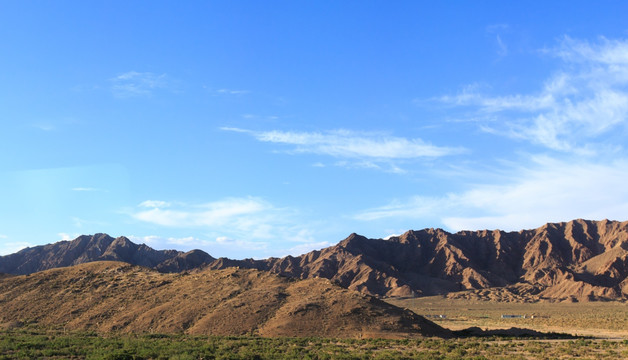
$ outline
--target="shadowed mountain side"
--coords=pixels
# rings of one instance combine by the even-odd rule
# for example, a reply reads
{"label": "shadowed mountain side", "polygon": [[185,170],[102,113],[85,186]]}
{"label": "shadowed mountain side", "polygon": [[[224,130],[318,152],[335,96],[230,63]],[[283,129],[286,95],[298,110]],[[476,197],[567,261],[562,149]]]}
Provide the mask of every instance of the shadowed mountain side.
{"label": "shadowed mountain side", "polygon": [[138,245],[132,242],[126,237],[113,238],[106,234],[96,234],[94,235],[83,235],[71,241],[61,241],[56,243],[24,249],[16,253],[0,257],[0,272],[15,274],[28,274],[44,270],[103,260],[127,262],[131,264],[155,268],[165,272],[179,272],[206,265],[216,259],[201,250],[194,250],[187,253],[173,250],[155,250],[144,244]]}
{"label": "shadowed mountain side", "polygon": [[403,310],[369,296],[338,287],[326,279],[295,280],[260,271],[239,269],[207,270],[191,274],[167,274],[119,262],[95,262],[76,266],[43,271],[33,274],[0,279],[0,323],[35,322],[41,325],[64,326],[68,329],[132,332],[153,332],[228,335],[257,334],[264,336],[317,336],[358,338],[363,337],[450,336],[450,332],[408,310]]}
{"label": "shadowed mountain side", "polygon": [[490,296],[511,302],[516,297],[523,301],[536,301],[544,299],[576,301],[626,299],[628,294],[628,222],[575,220],[565,223],[547,224],[538,229],[515,232],[491,231],[464,231],[452,234],[440,229],[429,229],[407,232],[403,235],[386,240],[370,239],[354,234],[334,246],[295,257],[273,258],[262,260],[237,260],[218,259],[209,266],[216,269],[234,266],[259,269],[297,278],[323,277],[331,279],[342,286],[368,294],[384,296],[418,296],[444,294],[467,290],[481,290],[499,288],[500,294]]}

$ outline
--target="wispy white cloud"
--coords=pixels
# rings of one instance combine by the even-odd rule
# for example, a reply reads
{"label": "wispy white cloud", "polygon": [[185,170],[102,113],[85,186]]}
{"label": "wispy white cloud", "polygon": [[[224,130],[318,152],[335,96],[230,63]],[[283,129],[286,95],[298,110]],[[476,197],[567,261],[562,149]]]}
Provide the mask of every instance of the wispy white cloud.
{"label": "wispy white cloud", "polygon": [[582,41],[568,37],[564,37],[558,47],[547,50],[550,54],[558,56],[570,62],[579,63],[594,63],[613,66],[610,70],[617,74],[623,76],[618,81],[622,82],[626,80],[626,72],[625,65],[628,64],[628,57],[627,40],[621,39],[608,39],[604,37],[599,37],[597,42]]}
{"label": "wispy white cloud", "polygon": [[62,130],[68,127],[75,126],[81,124],[81,121],[75,118],[71,117],[58,117],[54,118],[51,118],[39,120],[29,124],[29,126],[35,129],[46,132],[54,132],[58,130]]}
{"label": "wispy white cloud", "polygon": [[464,88],[459,94],[452,96],[442,96],[439,101],[455,106],[474,107],[478,112],[472,117],[482,120],[487,120],[483,127],[486,131],[511,137],[527,140],[554,150],[569,152],[589,153],[596,143],[601,143],[599,136],[619,127],[625,129],[628,122],[628,40],[609,40],[601,37],[597,42],[581,41],[565,37],[556,48],[546,49],[542,53],[561,59],[562,68],[546,80],[538,92],[529,94],[516,94],[501,96],[490,96],[482,92],[479,86],[473,85]]}
{"label": "wispy white cloud", "polygon": [[498,48],[498,55],[501,57],[507,56],[508,54],[508,48],[506,44],[504,42],[499,35],[496,35],[496,41]]}
{"label": "wispy white cloud", "polygon": [[182,237],[164,237],[155,235],[141,236],[132,235],[127,238],[136,243],[142,243],[158,249],[174,247],[179,250],[184,249],[204,249],[209,251],[212,256],[225,256],[220,253],[213,253],[213,250],[231,250],[232,253],[234,249],[245,249],[248,251],[262,251],[268,249],[269,243],[265,241],[245,240],[233,238],[226,236],[219,236],[212,240],[199,238],[194,236]]}
{"label": "wispy white cloud", "polygon": [[7,241],[8,237],[4,236],[5,237],[0,237],[1,241],[0,242],[0,256],[12,254],[17,252],[25,248],[30,247],[35,245],[22,241]]}
{"label": "wispy white cloud", "polygon": [[32,124],[32,127],[43,131],[48,132],[55,130],[56,128],[53,124],[45,122],[40,122]]}
{"label": "wispy white cloud", "polygon": [[73,240],[82,235],[83,234],[75,233],[71,234],[63,232],[57,234],[58,238],[58,241],[69,241]]}
{"label": "wispy white cloud", "polygon": [[300,219],[296,211],[288,208],[279,208],[260,198],[252,197],[242,197],[240,198],[229,198],[201,204],[188,204],[180,202],[170,202],[155,200],[144,201],[129,215],[139,221],[169,228],[182,229],[189,229],[195,233],[202,232],[202,237],[191,237],[135,236],[130,239],[160,246],[177,245],[178,248],[201,248],[216,256],[244,256],[278,255],[285,252],[282,248],[316,242],[312,231],[305,222]]}
{"label": "wispy white cloud", "polygon": [[354,161],[341,160],[333,163],[334,166],[353,169],[371,169],[390,173],[399,174],[405,174],[408,172],[406,170],[398,166],[392,161],[363,160],[352,160]]}
{"label": "wispy white cloud", "polygon": [[507,32],[511,27],[507,24],[493,24],[486,27],[486,31],[489,35],[494,36],[495,42],[497,46],[497,53],[500,58],[508,55],[508,47],[502,39],[501,33]]}
{"label": "wispy white cloud", "polygon": [[310,153],[346,159],[365,159],[364,165],[374,165],[373,161],[385,161],[424,158],[434,158],[463,153],[466,150],[461,147],[445,147],[433,145],[420,139],[410,139],[377,133],[358,132],[346,130],[338,130],[323,132],[303,132],[274,130],[270,131],[257,131],[228,127],[223,127],[222,130],[244,133],[248,134],[263,142],[288,145],[292,147],[290,152],[297,153]]}
{"label": "wispy white cloud", "polygon": [[278,120],[280,117],[276,115],[266,115],[252,114],[248,113],[246,114],[242,114],[241,117],[245,119],[252,119],[271,120]]}
{"label": "wispy white cloud", "polygon": [[252,256],[255,258],[262,258],[268,254],[278,257],[290,255],[297,256],[313,250],[317,250],[326,247],[334,245],[327,241],[316,241],[311,236],[311,231],[302,229],[289,238],[283,240],[283,245],[294,245],[288,248],[282,249],[276,249],[277,244],[274,244],[270,241],[262,241],[254,239],[250,239],[236,238],[228,236],[219,236],[213,239],[202,239],[194,236],[184,237],[165,237],[153,235],[143,236],[138,236],[132,235],[127,237],[132,241],[139,244],[143,243],[158,249],[169,248],[173,247],[179,250],[184,249],[206,249],[211,255],[216,257],[223,256],[225,251],[229,253],[236,253],[244,251],[245,256]]}
{"label": "wispy white cloud", "polygon": [[263,250],[267,249],[269,244],[267,242],[251,241],[244,240],[240,239],[236,239],[225,236],[220,236],[215,239],[215,243],[222,246],[229,247],[245,248],[249,250]]}
{"label": "wispy white cloud", "polygon": [[252,214],[260,214],[264,211],[270,211],[273,209],[271,205],[260,199],[251,197],[249,198],[234,198],[197,205],[190,206],[184,205],[179,208],[173,208],[163,209],[169,202],[151,200],[142,202],[138,207],[150,209],[137,212],[133,215],[136,219],[165,226],[174,227],[201,227],[222,226],[230,223],[239,222],[242,226]]}
{"label": "wispy white cloud", "polygon": [[320,250],[320,249],[334,245],[334,244],[327,241],[321,241],[319,242],[310,242],[297,245],[290,248],[285,251],[285,255],[289,255],[296,256],[310,252],[314,250]]}
{"label": "wispy white cloud", "polygon": [[222,88],[215,91],[219,94],[232,95],[242,95],[250,93],[250,91],[246,90],[238,90]]}
{"label": "wispy white cloud", "polygon": [[155,200],[148,200],[144,201],[138,205],[139,207],[150,208],[163,208],[170,207],[171,203],[163,201]]}
{"label": "wispy white cloud", "polygon": [[432,218],[439,221],[451,230],[497,228],[508,230],[537,227],[547,222],[572,220],[576,218],[597,219],[609,218],[623,220],[628,212],[628,189],[625,185],[625,180],[628,176],[628,161],[620,160],[604,164],[576,160],[562,161],[545,157],[537,157],[533,166],[510,169],[510,179],[504,183],[476,185],[466,191],[448,194],[440,197],[423,197],[419,196],[404,200],[392,202],[384,206],[366,210],[356,215],[356,219],[366,221],[397,218],[414,219]]}
{"label": "wispy white cloud", "polygon": [[[70,218],[74,227],[78,229],[81,228],[86,227],[100,229],[110,226],[107,222],[98,220],[91,220],[82,218],[75,216],[70,217]],[[77,233],[75,237],[79,235]],[[81,230],[76,230],[79,231]]]}
{"label": "wispy white cloud", "polygon": [[149,72],[142,72],[130,71],[116,76],[110,79],[112,92],[117,97],[127,98],[128,97],[149,96],[156,90],[166,88],[168,83],[166,74],[160,74],[160,75]]}
{"label": "wispy white cloud", "polygon": [[153,200],[142,202],[131,216],[137,220],[166,227],[181,228],[200,228],[208,230],[217,237],[226,236],[239,239],[248,238],[256,239],[285,238],[297,232],[299,227],[293,219],[294,211],[284,208],[278,208],[263,199],[252,197],[230,198],[217,201],[200,204],[173,203]]}
{"label": "wispy white cloud", "polygon": [[97,192],[102,191],[101,189],[89,187],[76,187],[71,189],[73,190],[71,191],[84,192]]}
{"label": "wispy white cloud", "polygon": [[486,26],[486,31],[489,33],[496,33],[502,31],[504,31],[510,29],[510,25],[509,25],[505,23],[496,23],[498,24],[493,24]]}
{"label": "wispy white cloud", "polygon": [[128,235],[127,238],[135,243],[140,244],[150,244],[159,243],[164,241],[164,238],[160,236],[154,235],[140,236],[132,235]]}
{"label": "wispy white cloud", "polygon": [[370,221],[382,219],[398,218],[413,219],[420,219],[431,215],[436,216],[455,206],[449,197],[440,198],[436,197],[420,196],[414,196],[405,200],[396,199],[385,205],[365,210],[356,214],[354,218],[361,221]]}
{"label": "wispy white cloud", "polygon": [[205,240],[193,236],[183,237],[164,237],[156,235],[139,236],[133,235],[129,235],[128,238],[132,241],[139,244],[146,244],[160,249],[164,247],[168,247],[171,245],[183,246],[187,248],[198,248],[205,247],[212,242]]}

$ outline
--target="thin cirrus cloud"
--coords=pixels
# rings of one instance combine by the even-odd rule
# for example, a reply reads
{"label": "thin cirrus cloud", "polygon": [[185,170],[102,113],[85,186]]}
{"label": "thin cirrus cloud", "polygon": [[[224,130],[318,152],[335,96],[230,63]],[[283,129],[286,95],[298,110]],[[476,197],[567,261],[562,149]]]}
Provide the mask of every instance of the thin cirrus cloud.
{"label": "thin cirrus cloud", "polygon": [[71,189],[72,191],[81,192],[99,192],[103,191],[102,189],[89,187],[75,187]]}
{"label": "thin cirrus cloud", "polygon": [[210,250],[219,256],[225,251],[242,256],[252,256],[286,254],[296,255],[330,244],[315,240],[311,229],[295,218],[296,213],[292,209],[278,208],[262,199],[253,197],[231,198],[196,205],[158,200],[148,200],[138,204],[136,211],[130,214],[136,220],[165,227],[176,228],[195,228],[203,231],[203,237],[164,237],[152,235],[128,237],[133,241],[146,243],[159,247],[177,245],[192,248],[202,247]]}
{"label": "thin cirrus cloud", "polygon": [[139,220],[164,226],[175,227],[195,227],[222,226],[236,222],[241,222],[255,214],[260,214],[271,211],[273,206],[260,199],[259,198],[236,198],[196,205],[179,204],[175,209],[170,202],[154,200],[148,200],[138,204],[142,210],[134,213],[133,217]]}
{"label": "thin cirrus cloud", "polygon": [[163,208],[170,207],[171,203],[163,201],[155,200],[147,200],[142,202],[137,206],[144,208]]}
{"label": "thin cirrus cloud", "polygon": [[261,258],[265,258],[259,255],[278,255],[282,256],[293,255],[300,255],[313,250],[319,249],[333,245],[332,243],[326,241],[302,240],[297,240],[290,243],[295,245],[286,249],[271,249],[271,243],[267,241],[255,241],[239,239],[226,236],[219,236],[212,240],[198,238],[193,236],[177,238],[178,237],[165,237],[153,235],[143,236],[130,235],[128,238],[135,243],[142,243],[157,248],[169,247],[174,245],[178,247],[189,248],[197,248],[201,247],[210,251],[210,255],[217,256],[223,256],[225,251],[236,249],[248,249],[254,257]]}
{"label": "thin cirrus cloud", "polygon": [[466,149],[459,147],[443,147],[430,144],[420,139],[410,139],[370,133],[364,133],[346,130],[338,130],[323,132],[306,132],[273,130],[269,131],[255,131],[244,129],[228,127],[223,127],[222,130],[249,134],[259,141],[292,146],[292,153],[309,153],[332,156],[338,158],[385,160],[397,160],[423,158],[434,158],[463,153]]}
{"label": "thin cirrus cloud", "polygon": [[506,183],[477,185],[461,193],[451,193],[441,197],[426,197],[418,196],[402,201],[396,201],[383,206],[366,210],[355,215],[356,220],[369,221],[384,219],[417,219],[434,218],[451,230],[476,229],[491,229],[514,230],[537,227],[547,222],[564,221],[577,218],[596,219],[623,219],[628,211],[628,188],[624,186],[628,173],[628,160],[619,160],[605,164],[573,161],[564,161],[543,157],[537,157],[534,166],[511,169],[511,177]]}
{"label": "thin cirrus cloud", "polygon": [[299,255],[307,253],[314,250],[318,250],[334,245],[333,243],[326,241],[320,241],[318,242],[309,242],[297,245],[290,248],[285,251],[283,255]]}
{"label": "thin cirrus cloud", "polygon": [[136,243],[149,244],[157,247],[171,245],[177,245],[189,247],[199,247],[208,245],[210,243],[209,241],[200,239],[192,236],[184,237],[163,237],[155,235],[141,236],[131,235],[127,237],[132,241]]}
{"label": "thin cirrus cloud", "polygon": [[39,122],[31,125],[33,127],[42,131],[49,132],[55,130],[56,128],[54,125],[50,123]]}
{"label": "thin cirrus cloud", "polygon": [[216,90],[216,93],[226,95],[244,95],[250,93],[250,91],[246,90],[240,90],[232,89],[223,88]]}
{"label": "thin cirrus cloud", "polygon": [[500,58],[504,57],[508,55],[508,47],[504,41],[503,42],[501,34],[509,31],[510,26],[507,24],[494,24],[486,27],[487,34],[495,36],[495,42],[497,49],[497,54]]}
{"label": "thin cirrus cloud", "polygon": [[475,119],[487,120],[482,129],[496,134],[526,140],[553,150],[575,153],[588,153],[593,145],[600,145],[599,136],[621,127],[625,129],[628,122],[628,40],[611,40],[601,37],[595,42],[583,41],[564,37],[556,47],[540,52],[560,60],[561,68],[545,81],[538,92],[530,94],[513,94],[502,96],[484,95],[478,85],[467,86],[459,94],[442,96],[438,100],[443,103],[459,107],[469,107],[476,110]]}
{"label": "thin cirrus cloud", "polygon": [[[136,220],[165,227],[176,228],[194,228],[203,230],[203,239],[196,237],[171,238],[156,236],[134,236],[130,239],[158,246],[172,244],[190,247],[202,247],[228,253],[237,249],[255,250],[270,255],[280,252],[293,254],[304,249],[312,249],[320,245],[314,238],[310,229],[295,217],[296,213],[290,209],[276,207],[262,199],[254,197],[245,197],[241,198],[230,198],[196,205],[177,202],[169,202],[158,200],[148,200],[138,204],[136,211],[129,214]],[[282,244],[283,250],[277,248],[277,243]],[[275,248],[271,249],[273,243]]]}
{"label": "thin cirrus cloud", "polygon": [[293,210],[276,207],[262,199],[254,197],[245,197],[241,198],[231,198],[200,204],[174,203],[156,200],[148,200],[139,204],[135,212],[130,214],[134,219],[144,222],[172,228],[197,228],[205,230],[210,237],[218,238],[223,237],[235,239],[251,239],[257,241],[265,239],[284,239],[288,241],[298,241],[300,232],[305,228],[292,218],[295,214]]}
{"label": "thin cirrus cloud", "polygon": [[[180,238],[172,237],[163,237],[154,235],[142,236],[131,235],[127,238],[137,243],[149,244],[153,246],[176,245],[187,247],[231,248],[245,248],[249,250],[263,251],[269,248],[269,242],[251,241],[233,238],[226,236],[218,236],[213,240],[201,239],[193,236]],[[316,249],[332,245],[328,242],[296,242],[299,244],[283,251],[287,255],[298,255]]]}
{"label": "thin cirrus cloud", "polygon": [[80,236],[80,234],[76,233],[72,235],[67,233],[65,233],[61,232],[63,233],[58,233],[57,236],[59,237],[59,241],[69,241],[75,239]]}
{"label": "thin cirrus cloud", "polygon": [[114,96],[122,98],[148,96],[152,95],[155,90],[166,88],[168,83],[166,74],[156,74],[149,72],[142,72],[130,71],[118,75],[110,79],[111,85],[111,90]]}
{"label": "thin cirrus cloud", "polygon": [[241,248],[246,248],[246,249],[259,251],[264,250],[268,248],[268,242],[260,242],[250,241],[239,239],[235,239],[225,236],[221,236],[216,238],[215,243],[220,246],[230,248],[234,247]]}
{"label": "thin cirrus cloud", "polygon": [[27,242],[19,241],[6,241],[3,239],[0,243],[0,256],[2,256],[12,254],[24,249],[34,245]]}

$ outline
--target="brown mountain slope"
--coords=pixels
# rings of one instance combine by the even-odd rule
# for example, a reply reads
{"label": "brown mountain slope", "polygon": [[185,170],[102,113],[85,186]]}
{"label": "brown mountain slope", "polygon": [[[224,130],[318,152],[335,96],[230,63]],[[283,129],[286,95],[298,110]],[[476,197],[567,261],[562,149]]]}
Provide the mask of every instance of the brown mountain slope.
{"label": "brown mountain slope", "polygon": [[440,229],[429,229],[408,232],[388,240],[370,239],[353,234],[337,245],[296,257],[275,258],[254,261],[249,259],[240,261],[218,259],[209,266],[216,269],[231,266],[238,266],[258,269],[298,278],[322,277],[331,279],[344,287],[369,294],[385,296],[415,296],[445,294],[459,291],[503,288],[498,291],[507,296],[495,297],[506,301],[515,298],[537,301],[541,299],[586,301],[591,300],[628,299],[628,222],[575,220],[566,223],[548,224],[538,229],[515,232],[491,231],[464,231],[452,234]]}
{"label": "brown mountain slope", "polygon": [[192,274],[166,274],[145,268],[118,262],[95,262],[7,278],[0,280],[0,323],[31,322],[70,329],[89,329],[101,331],[140,332],[183,332],[193,334],[218,334],[223,335],[256,334],[263,336],[397,337],[408,336],[449,336],[449,332],[410,311],[400,309],[369,296],[338,287],[325,279],[292,280],[266,272],[239,269],[207,270]]}
{"label": "brown mountain slope", "polygon": [[15,274],[28,274],[48,269],[104,260],[121,261],[137,265],[156,268],[164,272],[177,272],[199,267],[216,260],[201,250],[194,250],[187,253],[173,250],[165,250],[157,251],[143,244],[138,246],[125,237],[112,238],[106,234],[96,234],[94,235],[83,235],[71,241],[63,241],[51,244],[24,249],[14,254],[0,257],[0,272]]}

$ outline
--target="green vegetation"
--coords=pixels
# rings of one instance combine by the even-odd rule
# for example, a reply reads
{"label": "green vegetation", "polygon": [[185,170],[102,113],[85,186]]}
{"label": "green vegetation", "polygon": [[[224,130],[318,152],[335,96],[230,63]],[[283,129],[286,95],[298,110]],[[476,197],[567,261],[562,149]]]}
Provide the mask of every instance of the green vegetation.
{"label": "green vegetation", "polygon": [[16,329],[0,331],[0,359],[212,359],[427,359],[453,360],[458,359],[567,359],[571,358],[586,359],[615,359],[628,357],[628,341],[611,341],[586,339],[568,340],[528,340],[520,339],[474,338],[447,340],[439,339],[415,339],[395,340],[373,339],[273,338],[247,337],[224,337],[156,334],[109,334],[101,335],[91,332],[70,332],[27,327]]}

